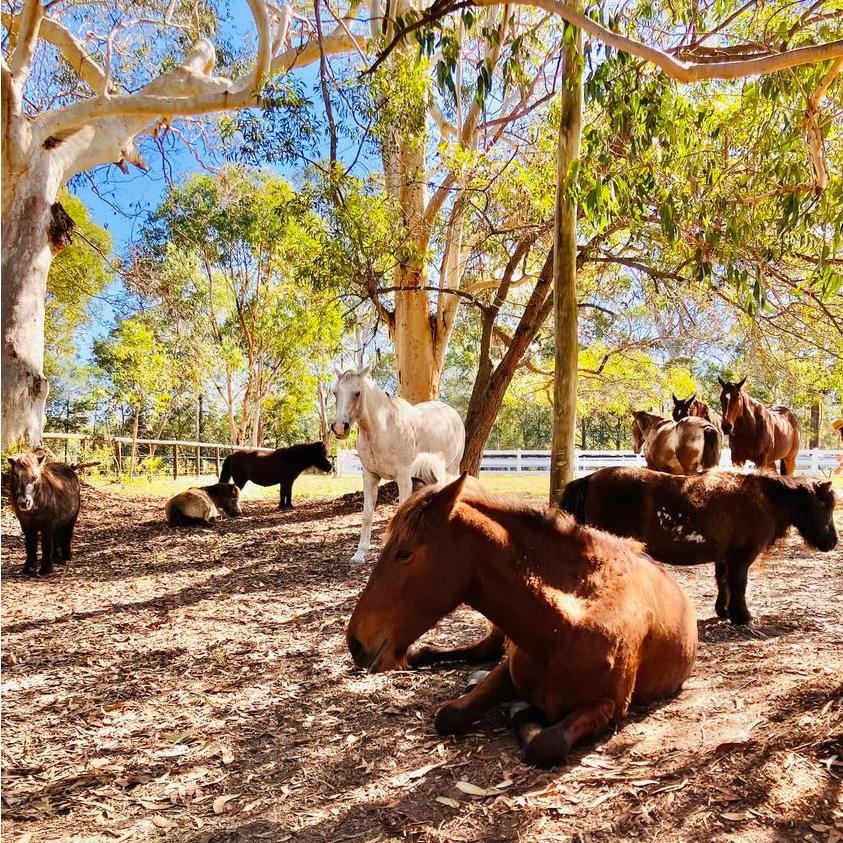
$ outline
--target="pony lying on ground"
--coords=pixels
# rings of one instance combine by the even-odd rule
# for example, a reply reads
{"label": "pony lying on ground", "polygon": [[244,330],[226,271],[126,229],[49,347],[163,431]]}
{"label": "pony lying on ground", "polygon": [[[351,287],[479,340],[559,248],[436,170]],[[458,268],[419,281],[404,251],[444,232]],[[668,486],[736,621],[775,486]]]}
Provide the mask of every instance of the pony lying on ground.
{"label": "pony lying on ground", "polygon": [[229,483],[219,483],[200,487],[193,487],[170,498],[165,505],[165,511],[168,522],[171,526],[207,526],[212,521],[221,517],[221,510],[232,516],[238,516],[242,512],[239,502],[239,490],[237,486]]}
{"label": "pony lying on ground", "polygon": [[721,388],[722,427],[723,433],[729,436],[732,464],[741,467],[749,460],[759,469],[776,471],[778,459],[782,475],[793,475],[800,444],[800,427],[798,418],[793,411],[784,406],[766,406],[743,391],[746,378],[738,382],[724,381],[718,377]]}
{"label": "pony lying on ground", "polygon": [[[404,665],[409,645],[461,603],[466,603],[484,615],[509,637],[507,657],[469,692],[440,708],[434,721],[439,734],[465,733],[484,712],[499,703],[520,698],[536,708],[536,715],[521,733],[527,762],[549,767],[563,761],[575,743],[600,734],[626,714],[630,704],[648,703],[677,694],[692,668],[698,643],[694,607],[674,579],[641,551],[640,545],[576,525],[569,516],[486,495],[477,481],[464,474],[450,485],[421,489],[401,506],[391,521],[385,545],[349,622],[346,641],[356,666],[379,672]],[[548,725],[535,728],[537,718]]]}
{"label": "pony lying on ground", "polygon": [[708,404],[697,399],[695,392],[690,398],[684,399],[677,398],[675,394],[672,394],[673,405],[672,416],[673,420],[678,422],[687,417],[698,417],[704,419],[712,424],[722,433],[722,420],[719,414],[710,408]]}
{"label": "pony lying on ground", "polygon": [[632,444],[635,453],[644,453],[648,468],[673,474],[693,475],[719,465],[722,437],[719,431],[713,424],[699,417],[687,417],[678,422],[642,411],[633,411]]}
{"label": "pony lying on ground", "polygon": [[837,534],[833,519],[835,497],[831,482],[771,475],[716,471],[694,477],[678,477],[638,468],[605,468],[566,484],[559,506],[579,522],[643,541],[652,557],[669,564],[692,565],[714,562],[718,593],[715,608],[717,616],[741,625],[751,621],[745,597],[749,567],[761,553],[768,549],[794,525],[807,544],[825,553],[836,546]]}
{"label": "pony lying on ground", "polygon": [[[10,499],[21,526],[25,541],[26,557],[23,573],[29,576],[52,574],[54,561],[64,564],[71,560],[73,535],[81,504],[79,479],[73,468],[61,462],[49,462],[45,452],[28,452],[8,458],[10,469]],[[38,565],[38,552],[39,534],[41,542],[41,560],[40,571]]]}
{"label": "pony lying on ground", "polygon": [[334,469],[329,459],[325,445],[321,442],[302,444],[269,452],[263,452],[255,450],[244,450],[236,451],[225,458],[221,470],[219,483],[227,483],[232,480],[241,491],[248,481],[261,486],[269,486],[280,484],[279,509],[292,508],[292,487],[294,482],[303,471],[312,467],[324,472],[330,472]]}

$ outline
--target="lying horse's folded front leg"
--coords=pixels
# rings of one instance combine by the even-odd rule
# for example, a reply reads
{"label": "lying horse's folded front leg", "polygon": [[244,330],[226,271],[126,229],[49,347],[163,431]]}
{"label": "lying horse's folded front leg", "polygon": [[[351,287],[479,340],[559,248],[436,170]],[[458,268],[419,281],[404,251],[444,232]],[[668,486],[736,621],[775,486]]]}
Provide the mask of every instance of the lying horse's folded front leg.
{"label": "lying horse's folded front leg", "polygon": [[508,659],[504,658],[496,667],[471,690],[458,698],[443,705],[437,712],[435,719],[435,727],[438,734],[443,735],[461,734],[468,730],[481,715],[496,705],[511,700],[516,696],[509,669]]}
{"label": "lying horse's folded front leg", "polygon": [[482,639],[473,644],[454,648],[439,648],[428,645],[423,646],[408,655],[408,664],[412,667],[422,667],[444,662],[451,662],[456,661],[472,663],[498,661],[504,656],[505,642],[505,634],[498,628],[492,625],[489,633]]}
{"label": "lying horse's folded front leg", "polygon": [[524,756],[527,763],[541,767],[552,767],[564,762],[573,746],[583,739],[596,736],[604,732],[612,720],[622,717],[626,712],[617,712],[617,704],[612,699],[601,699],[586,705],[569,714],[561,721],[538,732],[524,747]]}

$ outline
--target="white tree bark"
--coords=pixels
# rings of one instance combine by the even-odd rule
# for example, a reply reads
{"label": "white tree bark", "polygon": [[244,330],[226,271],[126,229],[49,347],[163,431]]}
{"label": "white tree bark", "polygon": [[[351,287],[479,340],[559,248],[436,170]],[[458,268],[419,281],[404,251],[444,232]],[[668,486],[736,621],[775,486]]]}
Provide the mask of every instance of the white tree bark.
{"label": "white tree bark", "polygon": [[[139,134],[170,118],[257,106],[258,94],[267,76],[318,60],[321,51],[312,39],[299,49],[287,48],[290,7],[279,10],[262,0],[247,0],[259,35],[255,65],[238,80],[212,76],[216,56],[212,43],[200,38],[180,66],[159,76],[135,94],[121,93],[110,81],[110,68],[101,68],[75,36],[58,20],[46,18],[43,0],[26,0],[19,16],[3,14],[3,23],[9,31],[10,54],[2,62],[2,331],[2,446],[41,444],[48,385],[43,373],[46,281],[53,254],[48,236],[52,207],[60,189],[73,175],[107,163],[144,165],[134,142]],[[52,44],[96,95],[66,106],[31,116],[24,112],[24,91],[38,40]],[[363,42],[341,25],[324,39],[323,50],[330,54],[359,48]]]}

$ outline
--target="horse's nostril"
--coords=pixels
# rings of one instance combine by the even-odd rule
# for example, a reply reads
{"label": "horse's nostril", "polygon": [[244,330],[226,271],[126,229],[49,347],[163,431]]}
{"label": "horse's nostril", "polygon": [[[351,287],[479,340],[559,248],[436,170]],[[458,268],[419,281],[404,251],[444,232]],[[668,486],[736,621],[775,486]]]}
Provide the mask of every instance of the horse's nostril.
{"label": "horse's nostril", "polygon": [[348,422],[344,422],[343,425],[344,431],[347,433],[349,431],[350,427],[350,423]]}
{"label": "horse's nostril", "polygon": [[366,650],[363,644],[353,635],[349,634],[347,640],[349,650],[355,664],[359,667],[366,667],[368,663]]}

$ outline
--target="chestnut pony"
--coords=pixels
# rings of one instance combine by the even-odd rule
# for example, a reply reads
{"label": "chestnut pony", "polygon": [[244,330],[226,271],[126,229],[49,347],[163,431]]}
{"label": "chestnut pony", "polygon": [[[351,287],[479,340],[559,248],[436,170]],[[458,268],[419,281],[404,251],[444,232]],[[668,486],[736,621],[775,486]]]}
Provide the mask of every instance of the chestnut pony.
{"label": "chestnut pony", "polygon": [[776,461],[780,460],[781,475],[793,475],[800,444],[800,428],[797,416],[786,406],[766,406],[743,391],[746,377],[737,382],[724,381],[718,377],[721,388],[722,427],[723,433],[729,436],[732,464],[741,467],[748,461],[752,461],[758,469],[768,469],[776,471]]}
{"label": "chestnut pony", "polygon": [[624,717],[631,703],[648,703],[677,694],[692,669],[698,644],[694,607],[674,579],[642,552],[641,545],[577,525],[571,517],[553,510],[537,510],[516,501],[486,495],[477,481],[464,474],[448,485],[424,488],[410,497],[394,515],[381,554],[351,616],[346,641],[356,665],[377,672],[405,665],[408,646],[461,603],[471,605],[505,633],[509,641],[505,658],[469,692],[439,708],[434,723],[439,734],[462,734],[488,709],[507,700],[525,700],[542,716],[544,728],[532,729],[524,745],[527,762],[549,767],[564,760],[574,743],[603,733],[610,724]]}

